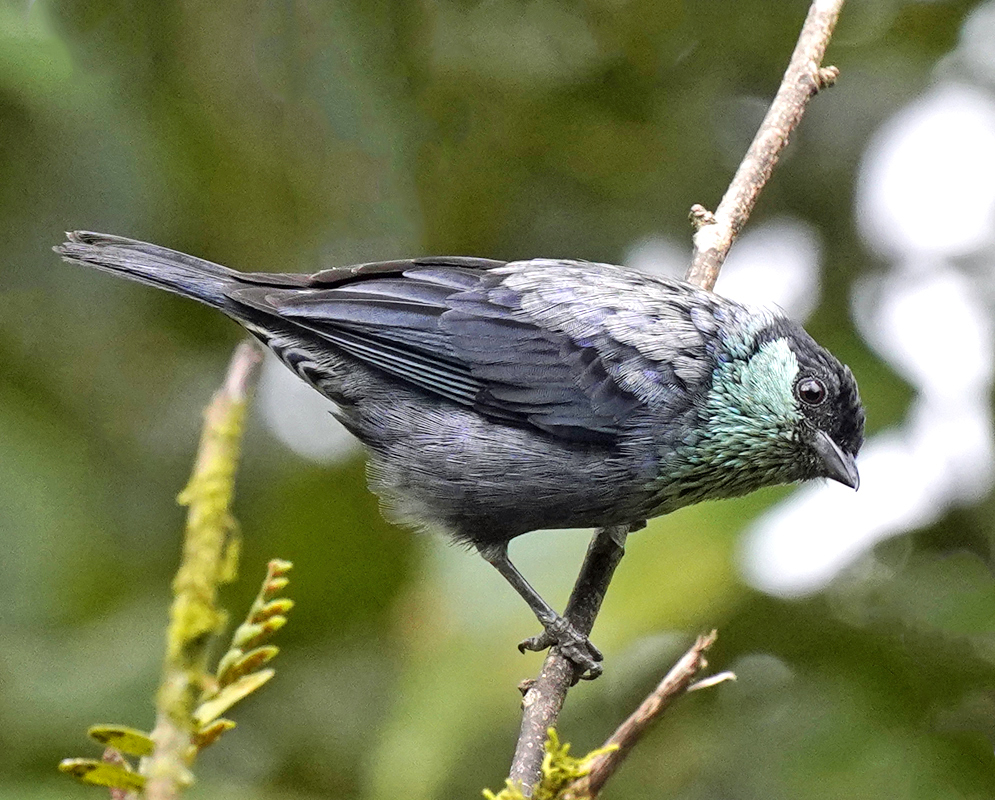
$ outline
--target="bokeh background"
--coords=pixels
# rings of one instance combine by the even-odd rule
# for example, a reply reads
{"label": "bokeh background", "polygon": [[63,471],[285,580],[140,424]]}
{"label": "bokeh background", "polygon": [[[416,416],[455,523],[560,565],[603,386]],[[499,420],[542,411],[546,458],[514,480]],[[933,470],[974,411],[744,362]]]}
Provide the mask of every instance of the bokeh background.
{"label": "bokeh background", "polygon": [[[204,405],[219,382],[239,330],[220,316],[172,296],[61,263],[50,251],[65,229],[84,228],[140,237],[245,269],[297,271],[422,253],[580,257],[681,274],[689,258],[688,208],[697,201],[714,208],[776,88],[808,5],[801,0],[685,3],[665,0],[368,2],[341,0],[0,2],[0,797],[35,800],[97,793],[54,773],[60,757],[99,754],[84,736],[87,725],[107,720],[148,728],[183,514],[173,501],[188,475]],[[784,488],[677,512],[633,536],[594,633],[607,658],[606,676],[571,692],[561,731],[579,752],[598,745],[700,631],[721,630],[711,666],[736,671],[740,681],[682,699],[641,746],[607,790],[615,798],[985,798],[995,795],[995,617],[992,399],[995,236],[995,2],[852,0],[826,59],[843,70],[838,86],[816,98],[717,286],[720,293],[784,307],[854,369],[869,413],[859,494],[834,485]],[[270,363],[254,406],[237,492],[244,539],[242,581],[225,592],[225,605],[241,616],[271,556],[292,559],[294,610],[273,682],[233,714],[240,726],[198,762],[195,797],[297,800],[305,798],[466,798],[502,784],[518,727],[518,682],[538,671],[540,655],[519,656],[514,644],[537,628],[525,606],[480,558],[385,523],[364,486],[362,454],[335,425],[322,401]],[[573,530],[521,538],[511,555],[553,603],[562,607],[589,537]]]}

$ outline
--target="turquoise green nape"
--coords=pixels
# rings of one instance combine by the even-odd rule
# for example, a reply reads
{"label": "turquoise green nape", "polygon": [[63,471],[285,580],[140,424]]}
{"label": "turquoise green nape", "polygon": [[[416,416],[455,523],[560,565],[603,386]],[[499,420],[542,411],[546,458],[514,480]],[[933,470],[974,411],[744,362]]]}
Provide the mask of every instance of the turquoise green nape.
{"label": "turquoise green nape", "polygon": [[[698,438],[692,443],[665,456],[672,466],[661,470],[653,515],[667,513],[690,502],[742,495],[765,485],[794,481],[798,477],[786,471],[794,460],[790,455],[797,449],[792,433],[801,417],[792,391],[799,369],[797,358],[784,338],[765,343],[750,360],[738,358],[719,364],[714,371],[712,385],[705,402]],[[725,475],[727,480],[716,482],[716,475]]]}

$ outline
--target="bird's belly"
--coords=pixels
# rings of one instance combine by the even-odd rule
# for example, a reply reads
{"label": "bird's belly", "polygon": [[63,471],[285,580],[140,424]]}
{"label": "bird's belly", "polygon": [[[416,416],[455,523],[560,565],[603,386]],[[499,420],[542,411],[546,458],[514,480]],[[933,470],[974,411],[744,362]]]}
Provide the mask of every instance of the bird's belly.
{"label": "bird's belly", "polygon": [[393,404],[389,435],[371,445],[371,487],[384,499],[388,515],[444,530],[459,541],[475,544],[508,540],[528,531],[546,528],[592,527],[640,520],[637,509],[645,503],[645,483],[631,473],[632,460],[612,446],[568,443],[534,430],[496,423],[460,407],[436,405],[427,411],[423,404],[407,413],[404,404]]}

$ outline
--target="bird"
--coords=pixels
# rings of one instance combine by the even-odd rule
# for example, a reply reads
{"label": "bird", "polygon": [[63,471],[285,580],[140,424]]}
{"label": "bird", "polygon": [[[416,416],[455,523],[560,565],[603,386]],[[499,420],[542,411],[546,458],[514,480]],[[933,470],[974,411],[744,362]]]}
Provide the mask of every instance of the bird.
{"label": "bird", "polygon": [[602,670],[600,651],[542,598],[509,559],[508,542],[534,530],[644,525],[646,520],[701,501],[739,496],[769,486],[826,477],[856,490],[865,416],[853,373],[780,311],[746,306],[691,284],[609,264],[545,258],[509,261],[453,256],[412,258],[325,269],[312,274],[241,272],[161,246],[109,234],[75,231],[53,249],[65,259],[197,300],[226,314],[272,351],[296,375],[334,403],[336,418],[367,448],[369,482],[388,517],[442,532],[455,542],[477,550],[525,600],[545,630],[519,647],[556,645],[583,677],[596,677]]}

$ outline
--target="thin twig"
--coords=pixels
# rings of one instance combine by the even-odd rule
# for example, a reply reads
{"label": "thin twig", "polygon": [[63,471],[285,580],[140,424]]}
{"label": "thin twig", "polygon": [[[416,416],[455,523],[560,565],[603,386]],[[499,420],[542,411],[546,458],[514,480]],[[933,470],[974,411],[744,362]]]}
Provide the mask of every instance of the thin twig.
{"label": "thin twig", "polygon": [[198,454],[190,482],[179,498],[189,509],[181,563],[173,583],[174,601],[171,609],[162,682],[158,691],[156,725],[151,734],[156,749],[141,764],[141,773],[147,778],[145,796],[150,800],[174,800],[190,782],[188,767],[194,732],[193,712],[206,674],[209,647],[223,623],[224,613],[216,604],[217,587],[232,577],[231,551],[233,526],[230,509],[245,409],[261,363],[261,352],[253,342],[244,342],[237,348],[230,363],[225,382],[208,407]]}
{"label": "thin twig", "polygon": [[[685,277],[688,281],[709,290],[713,288],[724,260],[734,240],[745,224],[792,130],[797,126],[811,97],[821,89],[832,84],[839,73],[834,67],[820,67],[844,0],[814,0],[778,92],[731,184],[714,215],[696,204],[691,215],[696,227],[693,259]],[[526,690],[523,706],[523,719],[509,777],[529,797],[539,777],[547,729],[555,724],[567,692],[575,680],[574,667],[553,648],[548,655],[539,676]],[[622,554],[627,527],[600,530],[595,533],[565,615],[580,633],[589,634],[615,569]]]}
{"label": "thin twig", "polygon": [[[529,686],[524,695],[522,722],[509,776],[513,783],[523,787],[523,792],[528,796],[539,778],[548,728],[554,727],[568,690],[576,681],[575,666],[554,647],[548,653],[538,678]],[[590,634],[612,575],[624,552],[624,543],[629,530],[628,525],[598,529],[591,541],[579,576],[572,592],[564,615],[582,636]]]}
{"label": "thin twig", "polygon": [[723,671],[694,682],[686,688],[686,693],[688,693],[713,687],[721,683],[738,680],[734,672],[730,671]]}
{"label": "thin twig", "polygon": [[745,224],[791,133],[799,123],[809,100],[821,89],[832,84],[839,73],[835,67],[819,67],[845,0],[814,0],[779,89],[748,151],[714,214],[697,205],[692,208],[691,217],[697,228],[694,238],[694,251],[692,263],[686,275],[688,281],[710,290],[714,287],[722,264],[733,242]]}
{"label": "thin twig", "polygon": [[595,758],[588,774],[567,787],[562,796],[566,800],[570,798],[595,798],[606,782],[621,764],[648,729],[670,705],[676,698],[694,689],[734,679],[734,673],[724,672],[693,684],[694,677],[708,665],[704,655],[716,640],[717,632],[713,630],[709,635],[699,636],[695,643],[671,669],[658,685],[639,706],[616,730],[602,747],[607,751]]}
{"label": "thin twig", "polygon": [[[120,751],[112,747],[108,747],[104,751],[102,755],[101,761],[125,769],[130,769],[130,765]],[[118,787],[108,787],[110,800],[138,800],[138,795],[134,792]]]}

